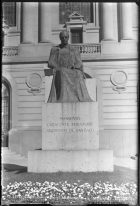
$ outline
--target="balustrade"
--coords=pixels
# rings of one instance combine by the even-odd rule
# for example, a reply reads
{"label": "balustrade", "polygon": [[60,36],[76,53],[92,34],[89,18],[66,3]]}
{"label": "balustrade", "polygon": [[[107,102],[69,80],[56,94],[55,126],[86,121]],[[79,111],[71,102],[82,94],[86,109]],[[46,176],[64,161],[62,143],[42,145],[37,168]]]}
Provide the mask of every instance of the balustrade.
{"label": "balustrade", "polygon": [[[85,53],[85,55],[88,54],[100,54],[101,52],[101,45],[99,44],[72,44],[72,46],[79,50],[80,53],[84,55]],[[3,47],[3,56],[17,56],[18,54],[18,47]]]}
{"label": "balustrade", "polygon": [[101,45],[99,44],[72,44],[72,46],[79,50],[80,53],[83,54],[100,54],[101,52]]}
{"label": "balustrade", "polygon": [[17,56],[18,54],[18,47],[3,47],[2,55],[5,56]]}

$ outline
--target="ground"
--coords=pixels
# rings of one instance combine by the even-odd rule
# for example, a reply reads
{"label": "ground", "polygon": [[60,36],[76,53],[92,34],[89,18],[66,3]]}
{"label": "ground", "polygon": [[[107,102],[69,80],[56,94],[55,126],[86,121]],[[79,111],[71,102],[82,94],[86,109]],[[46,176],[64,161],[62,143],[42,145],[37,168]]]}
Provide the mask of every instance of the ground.
{"label": "ground", "polygon": [[[97,201],[97,200],[101,201],[105,200],[114,201],[114,197],[116,197],[115,200],[126,203],[130,200],[132,205],[135,205],[137,201],[137,175],[136,170],[132,170],[127,168],[116,166],[114,168],[114,172],[95,172],[89,173],[77,172],[69,173],[71,172],[43,173],[27,173],[27,167],[20,166],[12,164],[3,164],[2,171],[2,183],[4,187],[3,192],[3,202],[10,201],[18,201],[22,203],[28,202],[32,203],[35,201],[47,202],[46,201],[53,203],[53,205],[58,204],[62,205],[66,205],[74,203],[82,204],[86,202]],[[12,198],[16,198],[13,200]]]}

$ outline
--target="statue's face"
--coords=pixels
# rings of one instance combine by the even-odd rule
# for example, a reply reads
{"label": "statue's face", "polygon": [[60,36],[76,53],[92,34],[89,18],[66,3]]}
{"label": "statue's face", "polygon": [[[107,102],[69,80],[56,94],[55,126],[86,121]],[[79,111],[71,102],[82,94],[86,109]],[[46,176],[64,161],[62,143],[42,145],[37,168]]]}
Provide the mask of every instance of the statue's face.
{"label": "statue's face", "polygon": [[61,32],[60,35],[61,44],[66,45],[68,44],[69,36],[67,32]]}

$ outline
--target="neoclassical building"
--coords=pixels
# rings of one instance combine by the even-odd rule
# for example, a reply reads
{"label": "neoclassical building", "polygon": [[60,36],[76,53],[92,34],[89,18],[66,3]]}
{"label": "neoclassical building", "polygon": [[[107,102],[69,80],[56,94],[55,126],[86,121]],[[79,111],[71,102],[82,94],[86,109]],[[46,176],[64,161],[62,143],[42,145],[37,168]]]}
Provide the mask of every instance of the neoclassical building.
{"label": "neoclassical building", "polygon": [[112,149],[115,157],[128,157],[137,153],[137,103],[138,81],[138,7],[136,3],[125,3],[77,2],[55,2],[51,3],[45,2],[3,2],[3,42],[2,65],[2,132],[3,146],[7,147],[18,154],[27,156],[27,151],[41,148],[42,124],[42,104],[45,100],[45,80],[44,67],[46,69],[51,47],[60,43],[59,38],[60,31],[67,30],[70,36],[69,43],[78,48],[80,52],[84,67],[84,72],[95,79],[96,87],[93,91],[96,101],[98,100],[100,149]]}

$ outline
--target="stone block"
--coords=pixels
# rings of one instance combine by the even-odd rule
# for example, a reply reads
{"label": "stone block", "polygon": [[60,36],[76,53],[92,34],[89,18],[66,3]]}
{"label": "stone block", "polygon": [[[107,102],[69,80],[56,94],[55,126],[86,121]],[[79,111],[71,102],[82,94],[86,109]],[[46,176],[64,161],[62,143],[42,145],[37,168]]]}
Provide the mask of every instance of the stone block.
{"label": "stone block", "polygon": [[68,150],[65,151],[61,150],[37,150],[35,151],[29,151],[28,154],[28,172],[45,173],[60,172],[58,171],[65,172],[90,172],[105,171],[112,172],[113,170],[113,154],[112,150],[85,150],[77,151],[79,150],[74,151]]}
{"label": "stone block", "polygon": [[45,150],[68,150],[73,150],[98,149],[99,147],[99,138],[98,115],[98,103],[96,102],[80,102],[76,103],[51,103],[43,104],[42,117],[42,149]]}

